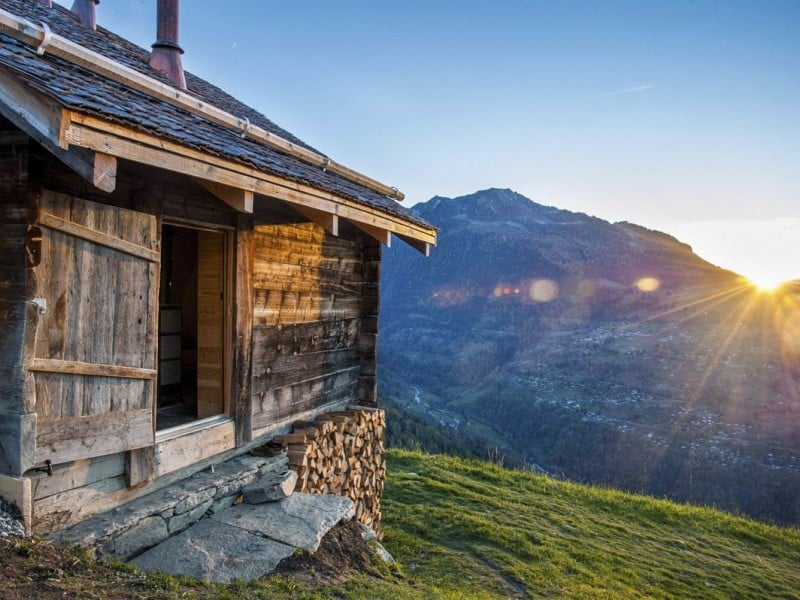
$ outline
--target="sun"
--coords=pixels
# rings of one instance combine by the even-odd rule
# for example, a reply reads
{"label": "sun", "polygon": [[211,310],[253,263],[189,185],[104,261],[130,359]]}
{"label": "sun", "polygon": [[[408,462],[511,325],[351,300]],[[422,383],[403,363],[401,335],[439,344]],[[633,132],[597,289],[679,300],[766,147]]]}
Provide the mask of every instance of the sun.
{"label": "sun", "polygon": [[751,274],[746,277],[755,287],[762,291],[769,292],[773,291],[784,283],[786,283],[791,278],[780,274],[766,272],[758,274]]}

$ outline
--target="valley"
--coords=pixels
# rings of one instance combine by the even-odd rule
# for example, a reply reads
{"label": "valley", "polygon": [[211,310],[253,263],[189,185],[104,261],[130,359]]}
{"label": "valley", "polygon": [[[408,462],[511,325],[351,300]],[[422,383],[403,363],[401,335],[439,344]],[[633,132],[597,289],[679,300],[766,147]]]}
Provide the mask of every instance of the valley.
{"label": "valley", "polygon": [[[618,225],[537,205],[506,190],[490,190],[465,199],[430,201],[419,213],[442,228],[440,247],[427,261],[390,254],[383,277],[384,285],[402,293],[387,293],[381,327],[381,394],[403,409],[443,428],[494,446],[509,463],[573,479],[709,505],[783,523],[800,523],[800,416],[797,321],[800,294],[791,285],[776,295],[761,293],[735,274],[708,265],[674,238],[626,224]],[[583,229],[572,239],[553,225],[554,217]],[[543,280],[559,291],[551,299],[535,299]],[[523,236],[504,221],[513,213],[528,227]],[[431,204],[444,205],[450,212],[443,217]],[[639,283],[647,278],[657,282],[653,290]],[[511,266],[511,277],[496,265]]]}

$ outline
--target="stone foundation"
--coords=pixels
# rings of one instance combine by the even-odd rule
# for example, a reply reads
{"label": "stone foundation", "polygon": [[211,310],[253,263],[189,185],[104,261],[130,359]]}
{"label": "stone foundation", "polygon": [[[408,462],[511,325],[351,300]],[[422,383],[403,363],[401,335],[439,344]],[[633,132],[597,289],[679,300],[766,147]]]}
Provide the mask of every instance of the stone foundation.
{"label": "stone foundation", "polygon": [[205,516],[209,516],[229,508],[240,501],[242,488],[258,480],[281,474],[289,467],[285,454],[271,457],[242,456],[215,466],[214,470],[202,471],[176,484],[134,500],[122,506],[83,521],[71,528],[54,534],[54,538],[60,541],[92,547],[98,556],[112,556],[126,560],[186,529]]}

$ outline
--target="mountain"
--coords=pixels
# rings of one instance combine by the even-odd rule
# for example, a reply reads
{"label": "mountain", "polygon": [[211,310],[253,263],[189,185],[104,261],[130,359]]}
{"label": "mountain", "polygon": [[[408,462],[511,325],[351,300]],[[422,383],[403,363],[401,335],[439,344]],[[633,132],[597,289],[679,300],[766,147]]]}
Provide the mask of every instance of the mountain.
{"label": "mountain", "polygon": [[418,215],[440,228],[439,245],[427,259],[404,246],[384,253],[380,347],[381,367],[380,394],[397,406],[463,438],[495,446],[512,461],[572,478],[717,506],[784,523],[800,523],[800,291],[790,285],[775,295],[761,294],[738,275],[708,263],[674,237],[629,223],[610,223],[594,217],[540,205],[510,190],[491,189],[455,199],[436,197],[413,208]]}

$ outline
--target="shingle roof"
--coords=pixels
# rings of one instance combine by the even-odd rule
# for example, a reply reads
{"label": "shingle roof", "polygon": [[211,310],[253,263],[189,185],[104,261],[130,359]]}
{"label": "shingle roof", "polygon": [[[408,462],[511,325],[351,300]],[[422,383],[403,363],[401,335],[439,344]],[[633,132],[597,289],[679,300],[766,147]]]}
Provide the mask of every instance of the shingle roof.
{"label": "shingle roof", "polygon": [[[107,120],[220,157],[238,162],[271,174],[334,194],[427,228],[433,227],[393,200],[376,191],[249,139],[242,139],[238,133],[182,109],[110,80],[91,71],[48,54],[39,57],[26,45],[0,34],[0,64],[8,69],[29,86],[52,98],[63,107]],[[93,31],[79,24],[70,11],[56,5],[51,10],[29,0],[2,0],[3,9],[37,23],[46,22],[53,32],[126,66],[170,85],[169,80],[148,66],[149,52],[100,27]],[[204,80],[187,72],[186,77],[189,92],[206,102],[234,115],[248,118],[253,124],[305,148],[318,152],[256,111]]]}

